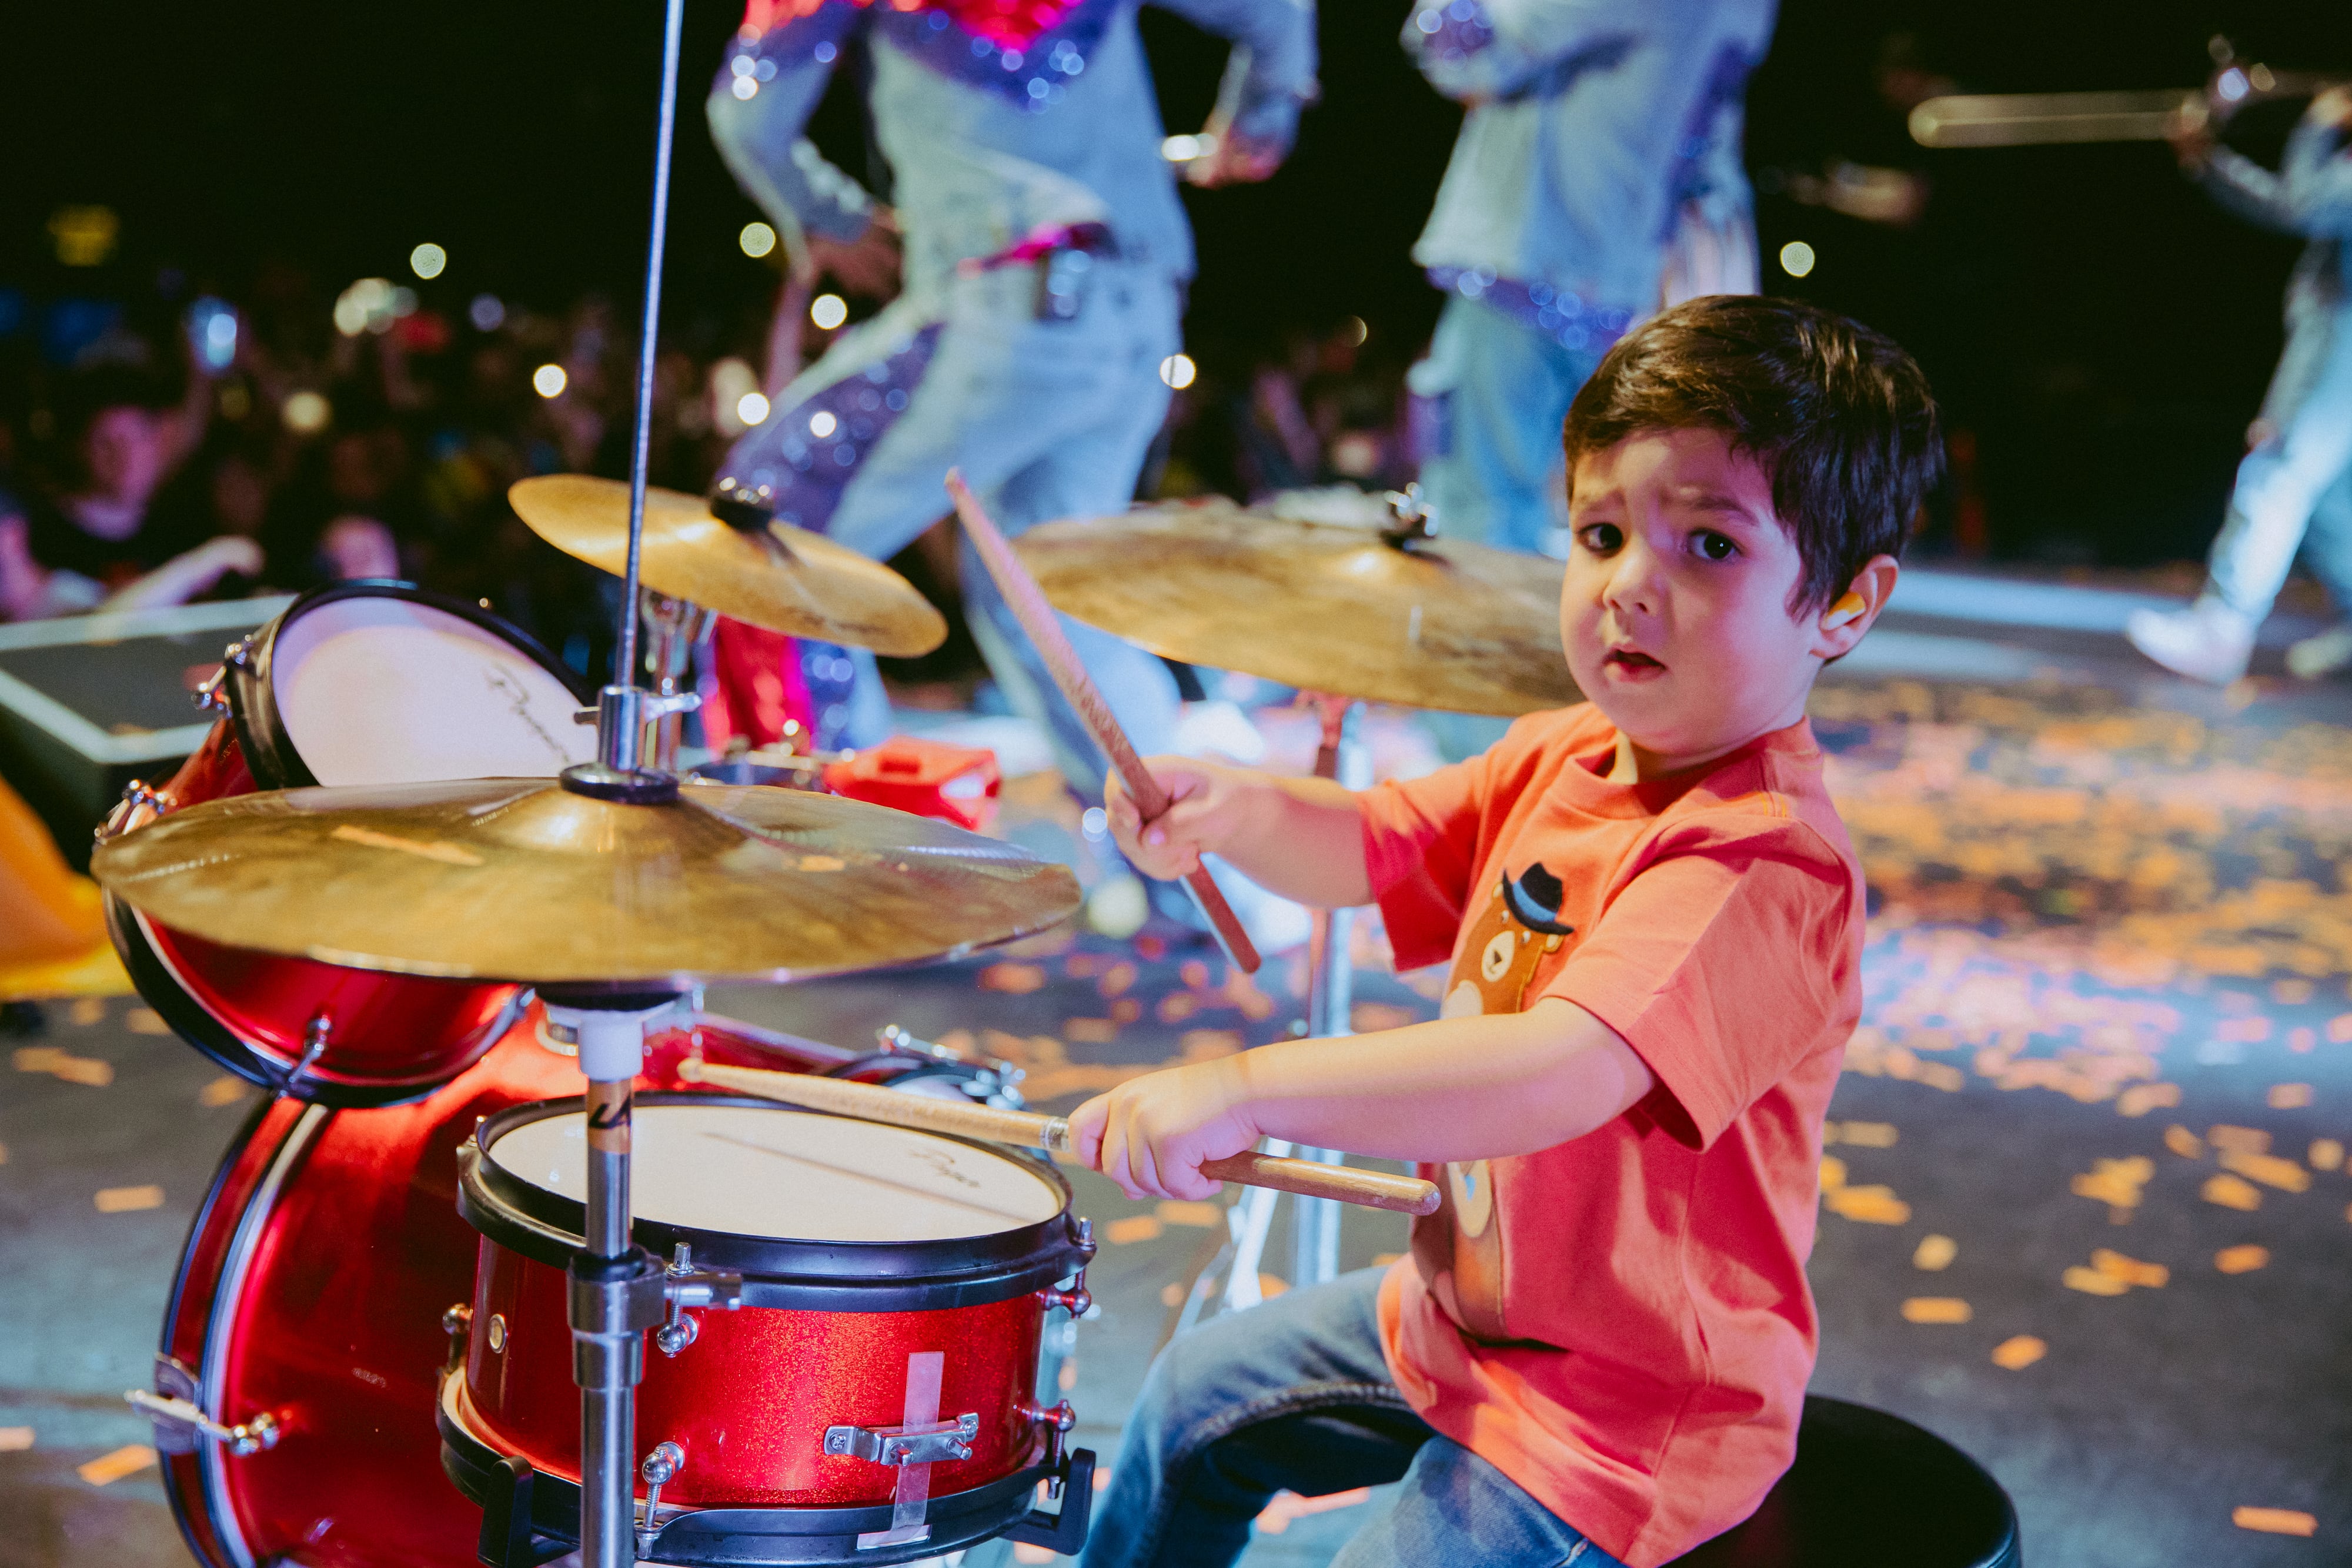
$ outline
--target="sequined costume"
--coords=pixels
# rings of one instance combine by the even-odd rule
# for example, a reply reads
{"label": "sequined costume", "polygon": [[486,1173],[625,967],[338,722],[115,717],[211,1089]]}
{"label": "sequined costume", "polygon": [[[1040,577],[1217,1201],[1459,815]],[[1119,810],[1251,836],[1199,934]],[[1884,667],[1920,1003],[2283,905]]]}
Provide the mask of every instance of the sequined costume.
{"label": "sequined costume", "polygon": [[[1160,366],[1179,349],[1181,290],[1194,266],[1190,231],[1175,190],[1131,0],[959,0],[947,4],[853,4],[846,0],[755,0],[708,101],[713,137],[740,181],[796,246],[804,232],[853,239],[867,224],[873,201],[801,135],[834,69],[853,47],[866,51],[867,103],[904,235],[903,293],[876,317],[845,332],[726,458],[719,484],[877,559],[888,559],[946,512],[942,476],[959,466],[1009,536],[1042,520],[1122,510],[1168,402]],[[1157,0],[1204,28],[1236,41],[1220,106],[1245,137],[1286,148],[1316,84],[1312,0]],[[999,684],[1016,708],[1047,720],[1065,774],[1088,796],[1098,794],[1104,764],[969,549],[961,568],[968,619]],[[1169,743],[1178,696],[1163,664],[1117,639],[1073,623],[1070,634],[1115,712],[1144,751]],[[880,694],[869,657],[853,653],[859,670],[849,735],[871,736]]]}
{"label": "sequined costume", "polygon": [[1541,547],[1552,519],[1545,486],[1554,472],[1567,405],[1608,346],[1669,294],[1754,291],[1752,202],[1741,163],[1744,82],[1769,44],[1773,0],[1425,0],[1405,21],[1403,45],[1437,90],[1469,106],[1432,214],[1412,255],[1448,299],[1428,358],[1413,368],[1411,385],[1430,414],[1423,482],[1445,533],[1528,551]]}

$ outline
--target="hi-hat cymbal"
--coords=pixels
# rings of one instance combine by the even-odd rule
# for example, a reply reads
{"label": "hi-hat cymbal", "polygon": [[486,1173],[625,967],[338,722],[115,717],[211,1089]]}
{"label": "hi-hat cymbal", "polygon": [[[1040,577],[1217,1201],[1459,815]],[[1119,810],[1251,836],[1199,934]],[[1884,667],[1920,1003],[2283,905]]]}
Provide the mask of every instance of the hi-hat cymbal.
{"label": "hi-hat cymbal", "polygon": [[1580,697],[1562,654],[1558,608],[1563,568],[1555,560],[1437,538],[1399,545],[1369,528],[1297,521],[1214,502],[1145,507],[1113,517],[1047,524],[1022,533],[1013,545],[1057,610],[1169,658],[1259,675],[1303,689],[1431,709],[1512,716],[1575,702]]}
{"label": "hi-hat cymbal", "polygon": [[857,800],[776,788],[688,786],[665,805],[625,804],[573,792],[556,780],[497,779],[262,792],[218,800],[172,812],[96,849],[91,872],[106,888],[153,920],[215,942],[372,970],[549,984],[797,978],[951,956],[1034,932],[1067,917],[1080,902],[1070,871],[998,841]]}
{"label": "hi-hat cymbal", "polygon": [[[655,591],[776,632],[865,648],[887,656],[915,656],[938,647],[947,636],[945,620],[907,580],[889,569],[824,537],[772,521],[762,530],[740,530],[714,516],[702,499],[663,488],[647,489],[640,578]],[[508,494],[516,511],[535,533],[563,551],[616,576],[625,573],[630,489],[625,482],[561,474],[522,479]]]}

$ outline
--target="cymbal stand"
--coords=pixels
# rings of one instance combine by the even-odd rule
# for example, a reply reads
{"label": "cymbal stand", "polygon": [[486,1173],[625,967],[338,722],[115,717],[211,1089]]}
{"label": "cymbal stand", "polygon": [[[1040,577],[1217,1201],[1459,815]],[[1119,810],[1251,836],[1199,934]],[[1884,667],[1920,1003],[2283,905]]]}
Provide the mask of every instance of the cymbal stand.
{"label": "cymbal stand", "polygon": [[651,758],[655,769],[676,772],[684,715],[699,707],[699,695],[689,687],[694,650],[711,635],[717,613],[688,601],[646,589],[641,591],[641,614],[650,640],[646,663],[659,716],[652,719]]}
{"label": "cymbal stand", "polygon": [[[1339,1038],[1351,1034],[1352,968],[1349,953],[1355,911],[1342,908],[1314,912],[1304,1034],[1311,1038]],[[1240,1310],[1263,1300],[1258,1270],[1278,1194],[1267,1188],[1249,1188],[1231,1210],[1233,1259],[1223,1298],[1225,1310]],[[1359,735],[1361,702],[1328,694],[1307,694],[1322,722],[1315,776],[1337,780],[1351,789],[1368,788],[1371,782],[1370,751]],[[1293,1198],[1293,1284],[1324,1283],[1337,1275],[1341,1205],[1327,1198]],[[1339,1152],[1268,1140],[1266,1152],[1337,1164],[1345,1158]]]}

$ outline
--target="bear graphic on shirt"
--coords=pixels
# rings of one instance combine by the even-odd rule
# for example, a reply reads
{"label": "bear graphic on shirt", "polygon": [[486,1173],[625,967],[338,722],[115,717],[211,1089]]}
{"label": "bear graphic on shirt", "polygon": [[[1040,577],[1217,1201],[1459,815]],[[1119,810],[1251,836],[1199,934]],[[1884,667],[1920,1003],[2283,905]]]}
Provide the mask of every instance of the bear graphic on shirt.
{"label": "bear graphic on shirt", "polygon": [[[1559,921],[1564,891],[1559,880],[1537,862],[1515,877],[1505,872],[1460,943],[1440,1015],[1451,1019],[1519,1012],[1538,969],[1561,948],[1574,928]],[[1444,1201],[1438,1211],[1413,1222],[1412,1249],[1420,1272],[1450,1316],[1475,1337],[1506,1338],[1502,1319],[1503,1268],[1499,1233],[1494,1224],[1495,1191],[1489,1160],[1448,1164],[1443,1184]]]}

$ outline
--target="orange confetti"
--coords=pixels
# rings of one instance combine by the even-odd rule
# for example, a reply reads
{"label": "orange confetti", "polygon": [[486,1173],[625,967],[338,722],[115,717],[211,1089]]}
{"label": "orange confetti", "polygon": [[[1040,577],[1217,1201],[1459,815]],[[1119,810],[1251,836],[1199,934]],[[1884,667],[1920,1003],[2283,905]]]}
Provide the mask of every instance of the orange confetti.
{"label": "orange confetti", "polygon": [[1109,1010],[1112,1021],[1122,1026],[1135,1022],[1141,1018],[1143,1009],[1141,1002],[1133,997],[1124,997],[1116,1000]]}
{"label": "orange confetti", "polygon": [[1131,944],[1139,956],[1148,962],[1157,962],[1167,955],[1167,943],[1163,937],[1147,935],[1136,937]]}
{"label": "orange confetti", "polygon": [[148,1008],[136,1007],[128,1010],[124,1016],[124,1023],[134,1033],[149,1036],[163,1036],[173,1032],[158,1013]]}
{"label": "orange confetti", "polygon": [[1915,1250],[1913,1260],[1916,1268],[1928,1271],[1939,1271],[1949,1266],[1957,1256],[1958,1245],[1951,1238],[1938,1234],[1931,1234],[1923,1238]]}
{"label": "orange confetti", "polygon": [[1849,1219],[1864,1223],[1899,1225],[1907,1223],[1911,1214],[1910,1207],[1897,1197],[1890,1187],[1874,1185],[1861,1186],[1844,1186],[1824,1193],[1823,1203],[1833,1212]]}
{"label": "orange confetti", "polygon": [[1098,979],[1096,988],[1099,995],[1107,998],[1116,998],[1132,988],[1139,975],[1137,966],[1130,962],[1122,961],[1116,964]]}
{"label": "orange confetti", "polygon": [[13,1052],[13,1064],[17,1071],[47,1073],[65,1082],[97,1087],[107,1087],[113,1080],[113,1069],[110,1063],[96,1059],[75,1056],[55,1047],[19,1048]]}
{"label": "orange confetti", "polygon": [[1189,989],[1202,990],[1208,988],[1210,977],[1207,963],[1199,959],[1190,959],[1180,966],[1179,976],[1181,984]]}
{"label": "orange confetti", "polygon": [[2017,1371],[2031,1365],[2043,1358],[2047,1353],[2047,1343],[2038,1337],[2020,1334],[2004,1341],[1992,1351],[1990,1358],[1995,1364],[2007,1370]]}
{"label": "orange confetti", "polygon": [[1898,1131],[1893,1124],[1879,1123],[1849,1122],[1825,1124],[1825,1143],[1839,1143],[1860,1147],[1885,1148],[1895,1146],[1898,1136]]}
{"label": "orange confetti", "polygon": [[1392,1252],[1376,1254],[1373,1260],[1373,1266],[1380,1267],[1391,1266],[1402,1260],[1402,1254]]}
{"label": "orange confetti", "polygon": [[1000,961],[982,969],[978,977],[979,986],[982,990],[1013,995],[1026,995],[1041,989],[1049,980],[1045,971],[1041,966]]}
{"label": "orange confetti", "polygon": [[1160,1294],[1160,1302],[1164,1307],[1172,1308],[1181,1306],[1187,1299],[1188,1292],[1184,1285],[1171,1281],[1163,1286]]}
{"label": "orange confetti", "polygon": [[2135,1083],[2123,1090],[2117,1100],[2117,1113],[2126,1117],[2137,1117],[2155,1108],[2176,1108],[2181,1103],[2181,1088],[2177,1082]]}
{"label": "orange confetti", "polygon": [[1906,1321],[1918,1324],[1964,1324],[1970,1321],[1973,1311],[1965,1300],[1955,1298],[1915,1297],[1904,1301],[1901,1311]]}
{"label": "orange confetti", "polygon": [[86,1027],[94,1025],[103,1020],[106,1011],[105,1002],[100,998],[88,997],[74,999],[68,1011],[68,1021],[75,1026]]}
{"label": "orange confetti", "polygon": [[99,1212],[105,1214],[146,1210],[161,1207],[164,1200],[163,1188],[156,1185],[139,1186],[101,1189],[95,1194],[95,1205]]}
{"label": "orange confetti", "polygon": [[2317,1035],[2315,1030],[2306,1026],[2300,1026],[2290,1030],[2288,1037],[2288,1048],[2293,1053],[2306,1054],[2315,1050],[2317,1042]]}
{"label": "orange confetti", "polygon": [[1213,1228],[1225,1223],[1226,1209],[1216,1202],[1167,1199],[1160,1201],[1155,1209],[1157,1218],[1167,1225],[1203,1228]]}
{"label": "orange confetti", "polygon": [[2218,1024],[2213,1031],[2215,1039],[2225,1042],[2244,1044],[2258,1043],[2267,1040],[2271,1032],[2271,1019],[2265,1016],[2258,1016],[2226,1019]]}
{"label": "orange confetti", "polygon": [[0,1452],[14,1452],[30,1449],[34,1445],[36,1437],[35,1428],[28,1427],[0,1427]]}
{"label": "orange confetti", "polygon": [[199,1093],[198,1098],[201,1104],[208,1108],[218,1108],[238,1103],[247,1098],[253,1087],[242,1079],[224,1074],[208,1082]]}
{"label": "orange confetti", "polygon": [[2265,1267],[2270,1260],[2270,1253],[2266,1248],[2257,1245],[2248,1244],[2225,1249],[2216,1254],[2215,1264],[2220,1271],[2231,1275],[2256,1270]]}
{"label": "orange confetti", "polygon": [[2131,1209],[2142,1202],[2142,1189],[2154,1175],[2154,1163],[2144,1155],[2119,1159],[2095,1159],[2093,1172],[2074,1176],[2070,1186],[2074,1195],[2107,1203],[2114,1208]]}
{"label": "orange confetti", "polygon": [[2315,1171],[2331,1172],[2343,1166],[2346,1153],[2343,1143],[2330,1137],[2313,1140],[2307,1154],[2307,1162]]}
{"label": "orange confetti", "polygon": [[2164,1135],[2166,1145],[2172,1152],[2185,1158],[2201,1159],[2204,1150],[2203,1141],[2182,1125],[2175,1124],[2168,1127]]}
{"label": "orange confetti", "polygon": [[1064,1020],[1064,1034],[1069,1041],[1092,1044],[1108,1044],[1117,1041],[1118,1024],[1110,1019],[1075,1018]]}
{"label": "orange confetti", "polygon": [[1820,1164],[1820,1186],[1825,1194],[1843,1187],[1847,1178],[1847,1166],[1841,1157],[1825,1155]]}
{"label": "orange confetti", "polygon": [[2217,1124],[2208,1129],[2207,1140],[2217,1149],[2231,1153],[2259,1155],[2268,1154],[2271,1145],[2271,1134],[2265,1131],[2226,1124]]}
{"label": "orange confetti", "polygon": [[1259,1278],[1261,1298],[1269,1300],[1285,1292],[1289,1287],[1287,1282],[1277,1276],[1261,1271]]}
{"label": "orange confetti", "polygon": [[2147,1288],[2161,1288],[2168,1282],[2168,1269],[2164,1265],[2143,1262],[2106,1249],[2098,1249],[2092,1253],[2092,1266],[2101,1273],[2124,1281],[2126,1284]]}
{"label": "orange confetti", "polygon": [[1172,1024],[1183,1021],[1192,1016],[1200,1008],[1198,998],[1188,992],[1175,992],[1160,998],[1156,1009],[1157,1015],[1162,1022]]}
{"label": "orange confetti", "polygon": [[1066,959],[1064,967],[1066,976],[1076,978],[1092,978],[1104,971],[1113,960],[1107,956],[1097,954],[1074,953]]}
{"label": "orange confetti", "polygon": [[2313,1000],[2316,988],[2312,980],[2302,978],[2282,978],[2273,982],[2271,988],[2273,1001],[2283,1006],[2299,1006]]}
{"label": "orange confetti", "polygon": [[2317,1522],[2315,1516],[2304,1511],[2273,1508],[2240,1506],[2232,1511],[2231,1521],[2237,1527],[2254,1531],[2309,1537],[2315,1534]]}
{"label": "orange confetti", "polygon": [[2200,1190],[2200,1195],[2206,1201],[2241,1211],[2251,1212],[2259,1208],[2261,1201],[2260,1190],[2240,1177],[2226,1174],[2217,1174],[2209,1179]]}
{"label": "orange confetti", "polygon": [[1112,1221],[1105,1228],[1104,1234],[1107,1240],[1113,1245],[1125,1245],[1154,1239],[1163,1233],[1163,1222],[1155,1215],[1138,1215]]}
{"label": "orange confetti", "polygon": [[2123,1295],[2131,1289],[2130,1281],[2092,1268],[2076,1265],[2066,1268],[2062,1276],[2062,1282],[2066,1288],[2095,1296],[2111,1297]]}
{"label": "orange confetti", "polygon": [[156,1450],[144,1445],[131,1445],[117,1449],[78,1467],[78,1473],[84,1481],[94,1487],[104,1487],[157,1463]]}
{"label": "orange confetti", "polygon": [[2282,1190],[2299,1193],[2307,1190],[2311,1184],[2310,1173],[2296,1162],[2270,1155],[2244,1154],[2224,1151],[2220,1161],[2223,1168]]}
{"label": "orange confetti", "polygon": [[2272,1085],[2268,1092],[2268,1103],[2272,1109],[2284,1110],[2308,1108],[2313,1103],[2314,1088],[2310,1083],[2289,1082]]}
{"label": "orange confetti", "polygon": [[2333,1018],[2326,1027],[2326,1038],[2333,1043],[2352,1043],[2352,1013],[2345,1013]]}

